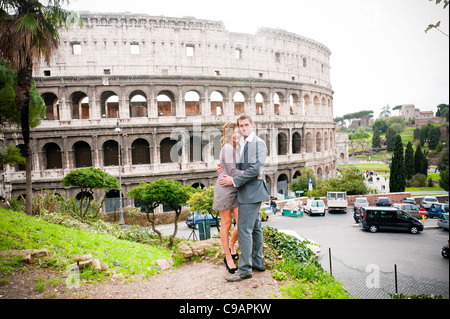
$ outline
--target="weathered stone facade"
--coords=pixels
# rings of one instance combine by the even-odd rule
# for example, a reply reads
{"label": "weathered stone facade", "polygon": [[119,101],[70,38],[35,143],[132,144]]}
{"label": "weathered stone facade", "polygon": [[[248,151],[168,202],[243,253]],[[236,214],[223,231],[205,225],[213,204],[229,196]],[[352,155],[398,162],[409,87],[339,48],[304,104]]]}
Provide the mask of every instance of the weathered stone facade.
{"label": "weathered stone facade", "polygon": [[[81,16],[86,19],[85,27],[61,31],[61,43],[58,55],[54,57],[48,66],[44,61],[34,70],[36,85],[47,106],[47,117],[32,133],[33,171],[33,189],[55,189],[58,193],[75,196],[77,191],[60,185],[63,176],[75,168],[89,166],[100,167],[114,176],[119,176],[119,154],[120,150],[122,188],[125,193],[142,182],[163,178],[180,180],[183,184],[211,186],[217,179],[216,166],[220,149],[221,127],[226,121],[235,121],[238,115],[244,112],[252,116],[256,124],[257,135],[265,139],[269,150],[266,178],[271,185],[272,194],[287,193],[286,184],[299,174],[303,166],[311,167],[318,176],[335,176],[336,144],[333,117],[333,93],[330,82],[329,49],[316,41],[278,29],[260,28],[256,34],[233,33],[226,30],[222,22],[188,18],[157,17],[135,14],[107,14],[82,12]],[[5,182],[12,184],[11,197],[25,193],[25,172],[23,167],[4,167]],[[5,132],[5,144],[22,144],[20,132]],[[118,121],[121,131],[114,131]],[[125,204],[133,204],[125,197]]]}

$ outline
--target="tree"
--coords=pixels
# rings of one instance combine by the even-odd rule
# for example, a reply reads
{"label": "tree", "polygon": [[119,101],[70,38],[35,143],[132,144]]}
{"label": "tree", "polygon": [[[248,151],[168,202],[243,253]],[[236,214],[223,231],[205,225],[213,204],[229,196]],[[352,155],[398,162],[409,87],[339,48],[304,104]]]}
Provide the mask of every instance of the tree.
{"label": "tree", "polygon": [[438,128],[434,126],[429,130],[428,135],[428,145],[429,149],[435,150],[438,143],[439,143],[440,137],[440,132]]}
{"label": "tree", "polygon": [[413,134],[413,139],[415,140],[419,140],[420,138],[420,128],[415,128]]}
{"label": "tree", "polygon": [[449,191],[449,149],[447,146],[441,153],[438,163],[438,168],[440,172],[440,175],[439,186],[443,188],[444,190]]}
{"label": "tree", "polygon": [[397,135],[395,131],[392,127],[389,127],[386,133],[386,149],[388,152],[392,152],[394,150],[395,140],[396,135]]}
{"label": "tree", "polygon": [[[427,28],[425,29],[425,33],[426,33],[430,30],[434,28],[446,36],[449,37],[449,35],[444,32],[443,31],[439,29],[440,23],[440,21],[436,22],[438,23],[433,24],[429,24]],[[439,3],[443,2],[443,9],[446,9],[447,5],[448,7],[449,1],[447,0],[436,0],[436,4],[441,4]],[[431,1],[433,0],[428,0]]]}
{"label": "tree", "polygon": [[445,170],[441,171],[440,174],[439,186],[443,188],[444,190],[449,191],[449,167],[447,166]]}
{"label": "tree", "polygon": [[[131,190],[126,193],[131,197],[142,201],[151,209],[146,213],[149,214],[150,210],[154,217],[154,210],[157,206],[166,204],[175,211],[174,228],[174,232],[170,237],[169,249],[173,246],[174,241],[178,228],[177,222],[181,213],[182,207],[186,205],[188,200],[195,191],[195,189],[189,185],[182,186],[179,181],[160,179],[156,181],[148,183],[143,183],[138,187]],[[155,232],[154,221],[153,217],[153,222],[148,218],[152,224],[152,228]],[[159,232],[160,239],[162,242],[162,237]]]}
{"label": "tree", "polygon": [[[0,129],[4,124],[8,124],[12,126],[20,126],[20,114],[17,109],[14,102],[15,94],[15,88],[17,84],[17,76],[14,71],[8,69],[4,63],[0,63]],[[30,112],[29,119],[31,128],[37,127],[42,119],[45,117],[45,105],[43,100],[36,89],[33,82],[30,94]],[[25,164],[26,162],[25,158],[21,155],[20,150],[15,145],[11,145],[6,148],[0,147],[0,164],[7,164],[11,165],[20,164]]]}
{"label": "tree", "polygon": [[362,127],[358,128],[357,132],[349,135],[348,139],[349,137],[350,144],[352,148],[352,156],[354,156],[354,152],[355,146],[356,144],[356,147],[361,146],[364,152],[364,143],[365,141],[369,136],[368,132],[361,128]]}
{"label": "tree", "polygon": [[382,107],[382,112],[381,110],[380,115],[379,117],[382,118],[387,118],[389,117],[391,113],[389,104],[384,107]]}
{"label": "tree", "polygon": [[392,108],[393,111],[398,110],[399,112],[399,116],[400,116],[402,105],[398,105]]}
{"label": "tree", "polygon": [[414,167],[414,160],[413,162],[414,154],[414,150],[413,150],[411,142],[408,142],[405,153],[405,174],[407,179],[409,179],[415,174]]}
{"label": "tree", "polygon": [[374,130],[373,136],[372,139],[372,147],[375,148],[381,148],[381,144],[380,131],[378,130]]}
{"label": "tree", "polygon": [[[336,178],[330,178],[327,182],[329,185],[328,189],[335,191],[346,191],[348,195],[354,195],[365,194],[369,193],[369,189],[366,185],[364,181],[364,173],[358,169],[354,167],[348,167],[341,171],[341,176]],[[326,191],[325,193],[322,195],[326,195]]]}
{"label": "tree", "polygon": [[437,166],[439,171],[443,171],[447,167],[450,165],[449,162],[449,149],[448,147],[442,150]]}
{"label": "tree", "polygon": [[414,170],[415,174],[423,174],[427,177],[428,163],[428,162],[423,153],[420,144],[419,144],[416,149],[414,156]]}
{"label": "tree", "polygon": [[391,192],[402,192],[405,190],[406,184],[405,166],[403,150],[403,145],[402,140],[399,134],[395,138],[394,149],[394,153],[392,157],[392,161],[390,167],[390,174],[389,187]]}
{"label": "tree", "polygon": [[[88,168],[80,168],[72,171],[65,176],[64,177],[61,182],[61,186],[71,186],[80,188],[81,194],[79,212],[79,217],[83,220],[85,218],[93,198],[93,190],[98,189],[106,189],[106,191],[113,189],[119,189],[120,187],[117,179],[99,168],[90,167]],[[83,209],[84,201],[87,197],[88,202],[84,210]],[[105,195],[102,201],[104,201]]]}
{"label": "tree", "polygon": [[33,63],[39,63],[42,56],[49,65],[51,56],[57,51],[59,43],[59,28],[67,26],[76,20],[80,21],[76,15],[61,8],[61,4],[65,2],[64,0],[49,0],[46,6],[36,0],[1,0],[0,5],[0,60],[6,61],[10,68],[17,72],[17,85],[15,89],[15,105],[20,114],[20,120],[21,130],[24,142],[24,155],[26,162],[26,199],[25,212],[30,215],[32,211],[32,182],[31,178],[32,162],[30,143],[30,123],[29,119],[32,82]]}
{"label": "tree", "polygon": [[448,104],[439,104],[437,107],[436,115],[437,117],[441,116],[444,117],[442,113],[443,113],[444,110],[447,110],[448,112],[449,106]]}
{"label": "tree", "polygon": [[220,227],[219,225],[218,218],[219,212],[213,210],[214,190],[214,185],[206,188],[200,188],[195,191],[187,202],[187,204],[190,208],[190,212],[195,212],[207,214],[210,213],[215,217],[217,229],[220,231]]}
{"label": "tree", "polygon": [[316,183],[316,177],[314,173],[310,168],[304,167],[301,170],[301,175],[292,181],[289,187],[291,191],[295,192],[296,191],[303,191],[306,195],[309,188],[309,178],[312,178],[314,186]]}
{"label": "tree", "polygon": [[375,120],[372,126],[372,130],[375,132],[377,130],[381,133],[379,134],[383,134],[387,132],[388,126],[385,119],[380,118]]}

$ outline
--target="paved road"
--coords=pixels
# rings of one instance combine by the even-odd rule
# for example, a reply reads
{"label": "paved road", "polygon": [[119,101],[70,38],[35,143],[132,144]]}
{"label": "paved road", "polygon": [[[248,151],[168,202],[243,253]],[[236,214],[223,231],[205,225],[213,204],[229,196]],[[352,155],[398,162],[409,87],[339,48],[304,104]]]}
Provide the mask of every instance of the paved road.
{"label": "paved road", "polygon": [[[397,268],[397,292],[408,294],[437,294],[449,298],[449,260],[444,258],[440,254],[441,247],[445,244],[449,237],[449,232],[441,229],[426,229],[418,234],[386,232],[371,233],[363,230],[353,221],[353,211],[346,214],[333,214],[327,213],[325,217],[317,216],[311,217],[307,215],[295,218],[279,215],[271,215],[269,221],[262,223],[276,228],[294,230],[302,235],[319,243],[322,250],[318,259],[325,270],[330,271],[329,251],[331,247],[331,269],[334,277],[346,285],[346,289],[355,297],[359,298],[382,299],[390,297],[386,292],[395,293],[395,283],[394,264]],[[180,222],[178,236],[188,238],[192,231],[184,222]],[[166,235],[170,235],[173,231],[173,225],[163,225],[157,227]],[[211,230],[212,235],[218,232],[213,226]],[[435,223],[434,219],[426,223]]]}

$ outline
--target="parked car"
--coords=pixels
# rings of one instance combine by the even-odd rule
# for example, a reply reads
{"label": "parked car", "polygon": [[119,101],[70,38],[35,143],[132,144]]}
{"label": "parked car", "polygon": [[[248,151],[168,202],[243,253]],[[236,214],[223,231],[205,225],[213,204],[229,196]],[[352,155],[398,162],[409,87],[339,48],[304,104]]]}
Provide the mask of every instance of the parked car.
{"label": "parked car", "polygon": [[419,231],[423,231],[424,227],[422,223],[416,218],[411,216],[407,213],[394,207],[370,207],[361,208],[360,225],[363,229],[368,230],[373,233],[377,232],[378,230],[403,231],[408,231],[414,234],[418,233]]}
{"label": "parked car", "polygon": [[402,203],[406,204],[410,204],[417,205],[417,204],[414,198],[404,198],[402,201]]}
{"label": "parked car", "polygon": [[[196,225],[201,222],[204,222],[206,217],[206,221],[209,222],[210,226],[216,226],[216,219],[214,217],[211,213],[205,214],[201,213],[197,213],[193,212],[195,213],[190,213],[186,219],[186,223],[189,227],[194,228],[196,228]],[[219,222],[220,222],[220,218],[218,215],[217,220]]]}
{"label": "parked car", "polygon": [[278,231],[286,234],[298,239],[298,240],[302,242],[305,241],[310,242],[305,245],[316,255],[316,258],[319,254],[321,250],[320,245],[316,242],[312,240],[308,239],[305,238],[295,231],[291,230],[280,230]]}
{"label": "parked car", "polygon": [[369,206],[369,203],[366,197],[357,197],[354,202],[354,210],[356,210],[358,208],[365,207]]}
{"label": "parked car", "polygon": [[412,216],[419,219],[422,219],[422,215],[419,213],[419,209],[420,209],[417,205],[400,203],[394,203],[390,206],[397,208],[406,212]]}
{"label": "parked car", "polygon": [[304,207],[304,212],[309,214],[310,216],[314,214],[322,215],[323,216],[325,215],[325,211],[326,209],[324,201],[318,198],[313,198],[315,199],[308,199],[306,204]]}
{"label": "parked car", "polygon": [[427,211],[429,209],[432,203],[438,203],[438,201],[436,197],[431,196],[428,196],[424,197],[420,204],[423,209],[424,207]]}
{"label": "parked car", "polygon": [[438,226],[444,229],[449,230],[449,213],[442,213],[439,218],[438,221]]}
{"label": "parked car", "polygon": [[449,211],[449,204],[441,203],[432,203],[428,209],[426,217],[431,218],[435,217],[439,217],[442,213],[448,213]]}
{"label": "parked car", "polygon": [[379,197],[376,202],[376,206],[387,206],[387,207],[391,206],[391,202],[389,198],[387,197]]}
{"label": "parked car", "polygon": [[356,223],[359,223],[360,221],[360,213],[362,208],[363,207],[354,209],[354,213],[353,217]]}

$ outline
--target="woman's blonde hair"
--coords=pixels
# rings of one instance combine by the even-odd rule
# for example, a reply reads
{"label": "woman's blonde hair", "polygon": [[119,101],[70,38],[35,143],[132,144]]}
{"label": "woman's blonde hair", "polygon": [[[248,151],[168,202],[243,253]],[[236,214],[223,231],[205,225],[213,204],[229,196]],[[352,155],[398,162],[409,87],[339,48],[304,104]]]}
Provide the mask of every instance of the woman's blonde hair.
{"label": "woman's blonde hair", "polygon": [[232,144],[232,136],[235,128],[238,126],[236,122],[233,122],[229,121],[223,125],[223,132],[221,140],[221,146],[223,147],[225,143],[229,143]]}

